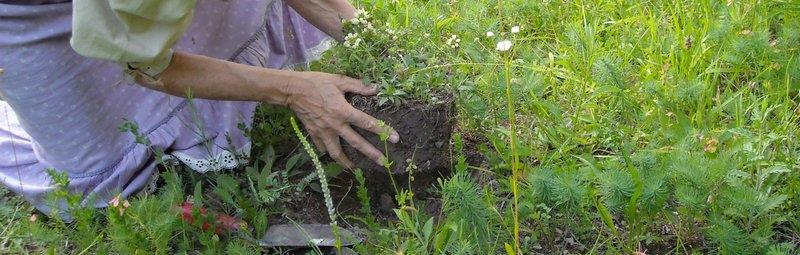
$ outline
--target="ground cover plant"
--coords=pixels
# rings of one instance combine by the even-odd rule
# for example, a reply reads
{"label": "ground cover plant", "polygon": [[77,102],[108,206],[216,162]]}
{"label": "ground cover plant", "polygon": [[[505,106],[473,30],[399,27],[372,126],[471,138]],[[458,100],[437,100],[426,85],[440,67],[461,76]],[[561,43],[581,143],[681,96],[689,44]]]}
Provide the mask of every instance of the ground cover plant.
{"label": "ground cover plant", "polygon": [[[73,202],[73,223],[39,214],[11,193],[0,188],[0,253],[123,253],[184,253],[281,254],[284,250],[260,248],[255,242],[271,223],[331,222],[325,196],[332,198],[332,214],[341,228],[358,229],[365,241],[353,249],[365,254],[800,254],[800,216],[797,203],[800,189],[800,4],[796,1],[563,1],[487,0],[461,1],[359,0],[359,19],[346,21],[347,40],[332,50],[311,69],[346,74],[381,86],[376,103],[382,107],[402,107],[416,101],[431,106],[453,98],[455,124],[452,138],[440,147],[447,152],[448,172],[421,189],[414,189],[417,163],[405,163],[401,175],[391,175],[391,191],[375,193],[369,173],[391,168],[347,170],[300,146],[287,109],[261,106],[250,134],[254,144],[251,166],[235,171],[200,175],[167,163],[156,192],[117,201],[104,210],[80,209],[67,191],[54,192],[54,198]],[[321,194],[329,183],[330,194]],[[319,177],[330,180],[320,186]]]}

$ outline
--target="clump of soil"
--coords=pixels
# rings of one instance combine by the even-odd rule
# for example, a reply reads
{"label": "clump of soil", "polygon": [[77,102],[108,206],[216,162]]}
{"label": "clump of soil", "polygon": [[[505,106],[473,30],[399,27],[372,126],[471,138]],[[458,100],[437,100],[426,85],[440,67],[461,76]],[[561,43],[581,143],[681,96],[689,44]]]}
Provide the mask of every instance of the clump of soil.
{"label": "clump of soil", "polygon": [[[381,142],[378,136],[366,130],[357,129],[358,133],[381,151],[388,150],[387,156],[393,163],[390,169],[399,188],[409,188],[409,169],[413,177],[410,182],[411,189],[419,199],[426,196],[426,190],[434,184],[437,178],[449,175],[451,171],[450,139],[455,126],[455,114],[452,96],[438,96],[445,99],[440,103],[430,104],[419,101],[408,101],[401,105],[379,106],[376,97],[365,97],[356,95],[348,99],[354,107],[378,119],[382,120],[398,132],[401,139],[397,144],[385,143]],[[378,199],[382,196],[394,194],[394,189],[389,177],[389,170],[377,164],[350,146],[343,144],[343,151],[354,163],[364,171],[371,197]],[[417,168],[410,168],[410,164]]]}
{"label": "clump of soil", "polygon": [[[384,121],[400,134],[401,140],[398,144],[388,144],[386,148],[377,135],[365,130],[353,128],[362,136],[381,151],[388,147],[388,157],[394,162],[392,167],[393,177],[400,189],[411,189],[414,193],[414,198],[419,206],[429,215],[438,215],[439,200],[432,197],[428,189],[436,184],[437,178],[449,176],[451,172],[450,139],[456,127],[454,106],[452,96],[437,96],[443,98],[442,103],[430,104],[420,101],[408,101],[401,105],[379,106],[376,97],[348,96],[348,101],[356,108],[376,118]],[[342,142],[344,152],[364,173],[374,215],[381,219],[393,219],[392,209],[396,208],[394,197],[395,192],[387,169],[375,163],[350,146],[346,142]],[[311,190],[306,190],[301,201],[286,201],[281,205],[287,209],[282,216],[270,218],[270,224],[279,224],[296,222],[309,223],[328,223],[329,219],[322,195]],[[345,171],[329,180],[331,192],[339,215],[360,215],[361,204],[356,195],[358,184],[351,171]],[[284,143],[277,143],[276,150],[277,154],[282,156],[280,161],[302,149],[296,144],[288,141]],[[406,170],[411,163],[417,167],[412,172],[413,179],[409,182],[409,174]],[[314,172],[313,165],[309,162],[299,168]],[[334,161],[326,155],[322,157],[322,161]]]}

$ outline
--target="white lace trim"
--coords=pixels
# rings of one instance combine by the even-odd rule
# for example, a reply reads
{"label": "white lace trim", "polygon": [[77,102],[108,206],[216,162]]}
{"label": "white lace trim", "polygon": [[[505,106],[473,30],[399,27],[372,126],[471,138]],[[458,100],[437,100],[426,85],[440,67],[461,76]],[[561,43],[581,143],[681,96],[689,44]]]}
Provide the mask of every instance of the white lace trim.
{"label": "white lace trim", "polygon": [[248,164],[251,148],[251,144],[247,143],[242,148],[238,149],[234,152],[227,150],[225,150],[218,154],[205,159],[199,159],[178,151],[171,153],[171,155],[179,160],[193,170],[201,173],[205,173],[211,171],[220,171],[224,169],[229,170]]}
{"label": "white lace trim", "polygon": [[308,61],[310,62],[318,60],[322,57],[323,54],[334,46],[335,46],[336,42],[333,38],[329,37],[322,42],[318,45],[307,50]]}
{"label": "white lace trim", "polygon": [[284,69],[293,69],[299,67],[309,68],[310,63],[318,60],[322,58],[323,54],[330,49],[335,46],[336,42],[333,38],[329,37],[322,41],[317,45],[306,50],[306,54],[307,58],[304,62],[293,64],[287,65]]}

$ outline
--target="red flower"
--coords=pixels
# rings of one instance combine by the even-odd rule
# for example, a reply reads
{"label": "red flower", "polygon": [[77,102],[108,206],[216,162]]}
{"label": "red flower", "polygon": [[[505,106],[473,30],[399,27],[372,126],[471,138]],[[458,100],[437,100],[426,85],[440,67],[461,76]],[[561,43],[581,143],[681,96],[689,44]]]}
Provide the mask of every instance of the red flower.
{"label": "red flower", "polygon": [[[215,225],[214,232],[217,234],[221,234],[227,231],[236,231],[242,229],[246,224],[245,222],[235,217],[223,214],[216,215],[214,225]],[[195,207],[192,202],[185,202],[178,208],[182,219],[190,224],[195,224],[195,218],[193,214]],[[200,223],[200,228],[204,231],[211,229],[211,223],[207,221]],[[201,221],[206,218],[207,212],[205,208],[199,207],[197,209],[201,217]]]}

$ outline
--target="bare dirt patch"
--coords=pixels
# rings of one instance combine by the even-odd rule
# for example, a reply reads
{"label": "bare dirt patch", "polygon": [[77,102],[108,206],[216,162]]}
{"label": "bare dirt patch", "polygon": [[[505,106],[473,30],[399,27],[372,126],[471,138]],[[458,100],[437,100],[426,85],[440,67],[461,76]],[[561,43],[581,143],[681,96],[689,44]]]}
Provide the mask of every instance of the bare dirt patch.
{"label": "bare dirt patch", "polygon": [[377,148],[388,151],[387,155],[393,163],[390,170],[379,165],[362,155],[356,150],[348,145],[344,147],[345,154],[352,159],[357,166],[364,170],[368,188],[373,198],[379,198],[394,194],[393,185],[389,176],[389,170],[391,172],[398,187],[411,189],[417,197],[424,198],[429,194],[425,191],[435,183],[437,178],[448,176],[451,172],[450,140],[455,124],[455,116],[452,96],[439,97],[445,99],[442,103],[428,104],[418,101],[409,101],[399,106],[379,106],[375,97],[353,96],[350,100],[353,106],[385,122],[396,130],[400,135],[401,141],[396,144],[385,144],[375,135],[363,130],[356,130]]}

